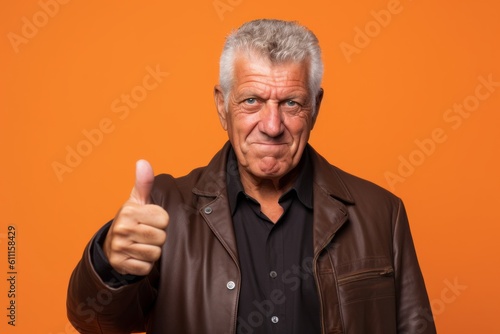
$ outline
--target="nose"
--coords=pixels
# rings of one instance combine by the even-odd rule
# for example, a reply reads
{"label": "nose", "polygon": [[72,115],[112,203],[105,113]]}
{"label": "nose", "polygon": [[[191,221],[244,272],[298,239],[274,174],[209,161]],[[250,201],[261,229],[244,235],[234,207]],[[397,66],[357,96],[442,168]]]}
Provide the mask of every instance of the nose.
{"label": "nose", "polygon": [[284,126],[281,112],[280,112],[278,103],[267,101],[264,107],[260,110],[260,114],[259,129],[261,132],[269,137],[274,138],[278,137],[282,134],[284,130]]}

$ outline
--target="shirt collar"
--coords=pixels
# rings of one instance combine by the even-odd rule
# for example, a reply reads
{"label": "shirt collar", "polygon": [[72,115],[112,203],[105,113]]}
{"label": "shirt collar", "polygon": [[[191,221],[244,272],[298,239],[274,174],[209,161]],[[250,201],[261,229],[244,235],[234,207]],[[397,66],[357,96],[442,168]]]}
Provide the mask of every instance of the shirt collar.
{"label": "shirt collar", "polygon": [[[313,209],[313,189],[312,182],[313,178],[312,173],[311,158],[310,160],[308,147],[305,147],[303,154],[297,168],[299,168],[299,174],[291,189],[285,193],[282,197],[289,193],[290,191],[294,190],[298,198],[303,205],[310,209]],[[231,214],[234,215],[238,202],[239,197],[245,194],[243,186],[240,179],[240,175],[238,169],[238,165],[234,149],[231,147],[229,151],[226,170],[227,191]]]}

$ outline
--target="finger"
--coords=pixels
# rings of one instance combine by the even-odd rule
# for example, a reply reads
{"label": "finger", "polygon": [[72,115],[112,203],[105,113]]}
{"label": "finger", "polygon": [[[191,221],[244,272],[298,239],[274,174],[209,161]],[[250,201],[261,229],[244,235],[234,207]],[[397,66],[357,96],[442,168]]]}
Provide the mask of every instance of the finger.
{"label": "finger", "polygon": [[129,245],[124,253],[131,259],[147,262],[154,262],[160,258],[161,254],[161,247],[145,244],[138,243],[134,243]]}
{"label": "finger", "polygon": [[140,276],[145,276],[149,274],[155,262],[144,261],[130,258],[123,261],[118,264],[112,265],[115,270],[122,275],[126,274]]}
{"label": "finger", "polygon": [[166,239],[166,232],[163,230],[158,228],[143,224],[139,224],[133,236],[130,237],[130,240],[134,242],[134,243],[151,245],[152,246],[156,246],[160,247],[165,243]]}
{"label": "finger", "polygon": [[122,207],[117,216],[120,218],[116,227],[120,226],[133,230],[137,224],[145,224],[162,230],[167,227],[169,219],[168,213],[161,207],[154,204],[142,205],[135,203],[131,200]]}
{"label": "finger", "polygon": [[151,203],[151,198],[150,196],[153,185],[154,179],[154,175],[153,170],[149,162],[145,160],[140,160],[136,162],[136,173],[135,184],[131,194],[131,200],[138,204],[147,204]]}

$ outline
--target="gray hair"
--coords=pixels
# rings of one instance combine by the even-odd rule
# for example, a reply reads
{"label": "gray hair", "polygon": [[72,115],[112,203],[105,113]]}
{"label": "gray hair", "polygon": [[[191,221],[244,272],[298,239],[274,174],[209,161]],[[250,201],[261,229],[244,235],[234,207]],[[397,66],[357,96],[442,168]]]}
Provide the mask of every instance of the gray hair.
{"label": "gray hair", "polygon": [[309,89],[311,95],[313,112],[316,113],[315,102],[315,96],[320,91],[323,72],[323,63],[321,57],[321,50],[316,36],[310,30],[296,22],[266,19],[260,19],[245,23],[240,28],[232,32],[227,38],[220,59],[220,64],[219,81],[224,97],[227,111],[228,98],[232,87],[234,75],[234,66],[235,56],[238,51],[246,51],[256,53],[261,56],[267,58],[274,63],[282,63],[290,61],[299,62],[309,60],[309,73],[308,77]]}

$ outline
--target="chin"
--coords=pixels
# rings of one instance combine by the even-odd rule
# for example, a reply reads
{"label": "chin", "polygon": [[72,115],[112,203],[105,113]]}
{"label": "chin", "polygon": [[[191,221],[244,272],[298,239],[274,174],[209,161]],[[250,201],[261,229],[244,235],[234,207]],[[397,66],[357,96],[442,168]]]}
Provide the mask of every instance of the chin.
{"label": "chin", "polygon": [[267,163],[263,161],[261,161],[257,169],[263,177],[274,178],[283,176],[287,174],[290,170],[289,166],[279,162],[273,163]]}

